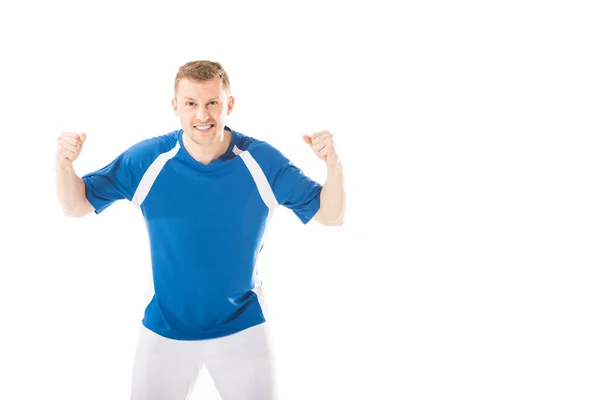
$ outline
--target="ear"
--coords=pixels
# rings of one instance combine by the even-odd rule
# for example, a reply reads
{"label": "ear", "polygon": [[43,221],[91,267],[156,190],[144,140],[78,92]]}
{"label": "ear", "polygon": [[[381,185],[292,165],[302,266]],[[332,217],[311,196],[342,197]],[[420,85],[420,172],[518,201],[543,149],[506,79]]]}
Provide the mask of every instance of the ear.
{"label": "ear", "polygon": [[176,98],[173,98],[172,101],[172,106],[176,116],[178,116],[177,103],[177,102]]}
{"label": "ear", "polygon": [[227,107],[227,111],[226,115],[230,115],[233,109],[235,100],[233,96],[229,96],[229,99]]}

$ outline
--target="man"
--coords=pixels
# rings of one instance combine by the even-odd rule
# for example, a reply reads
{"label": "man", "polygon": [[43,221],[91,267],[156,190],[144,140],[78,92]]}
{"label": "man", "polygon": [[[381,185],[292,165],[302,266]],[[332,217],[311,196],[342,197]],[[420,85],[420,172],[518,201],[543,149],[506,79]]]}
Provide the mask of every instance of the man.
{"label": "man", "polygon": [[63,133],[57,140],[57,194],[66,216],[79,217],[92,212],[98,214],[117,200],[128,199],[144,214],[150,240],[154,294],[145,311],[133,369],[131,399],[186,399],[190,394],[201,367],[206,365],[223,400],[257,399],[263,400],[276,398],[273,368],[260,282],[255,266],[274,210],[279,204],[290,208],[304,224],[313,219],[324,225],[342,225],[345,212],[345,197],[342,166],[335,149],[332,134],[325,131],[302,138],[327,166],[327,179],[323,186],[308,178],[280,152],[267,143],[230,129],[224,122],[235,106],[227,74],[218,62],[194,61],[180,67],[175,80],[175,96],[171,103],[183,129],[136,143],[103,168],[80,178],[74,173],[73,162],[79,156],[87,134]]}

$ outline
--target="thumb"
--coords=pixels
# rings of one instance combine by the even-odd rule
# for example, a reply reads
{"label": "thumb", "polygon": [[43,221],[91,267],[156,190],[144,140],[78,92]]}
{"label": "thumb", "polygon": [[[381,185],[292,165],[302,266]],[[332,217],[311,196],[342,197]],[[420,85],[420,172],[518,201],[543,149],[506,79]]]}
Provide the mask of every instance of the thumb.
{"label": "thumb", "polygon": [[306,144],[307,142],[307,144],[312,146],[312,141],[311,137],[307,136],[308,135],[303,135],[303,139]]}
{"label": "thumb", "polygon": [[82,133],[79,137],[82,144],[84,143],[87,137],[87,134],[86,133]]}

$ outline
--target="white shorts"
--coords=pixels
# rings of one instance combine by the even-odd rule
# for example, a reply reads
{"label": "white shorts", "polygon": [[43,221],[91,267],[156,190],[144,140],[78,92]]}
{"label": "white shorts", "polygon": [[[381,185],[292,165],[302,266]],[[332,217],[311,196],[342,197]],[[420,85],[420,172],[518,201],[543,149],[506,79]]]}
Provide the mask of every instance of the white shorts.
{"label": "white shorts", "polygon": [[267,323],[263,323],[231,335],[214,339],[191,341],[174,340],[163,337],[142,326],[132,372],[131,400],[185,400],[189,398],[201,368],[205,365],[222,400],[275,400],[276,396],[274,366]]}

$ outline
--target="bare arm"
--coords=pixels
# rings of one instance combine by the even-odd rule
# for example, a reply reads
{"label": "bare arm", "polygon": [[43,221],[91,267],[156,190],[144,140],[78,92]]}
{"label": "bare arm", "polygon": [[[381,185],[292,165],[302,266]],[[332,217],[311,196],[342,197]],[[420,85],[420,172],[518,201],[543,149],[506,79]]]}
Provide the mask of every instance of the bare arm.
{"label": "bare arm", "polygon": [[310,136],[304,136],[304,141],[309,144],[317,156],[326,162],[327,166],[327,178],[320,195],[320,208],[312,219],[324,225],[331,226],[338,226],[343,224],[345,215],[345,195],[343,171],[343,166],[335,150],[333,139],[333,135],[327,131],[323,131]]}
{"label": "bare arm", "polygon": [[87,199],[85,193],[85,186],[83,180],[75,174],[72,164],[71,166],[62,168],[57,166],[56,173],[56,177],[57,193],[60,204],[65,215],[71,217],[80,217],[88,214],[94,211],[94,209]]}
{"label": "bare arm", "polygon": [[335,166],[328,166],[327,171],[327,178],[320,195],[320,208],[313,218],[318,222],[324,225],[331,226],[338,226],[343,224],[345,213],[345,194],[343,178],[343,168],[341,162]]}
{"label": "bare arm", "polygon": [[56,186],[58,199],[64,214],[70,217],[81,217],[95,210],[85,196],[85,185],[83,181],[75,172],[73,166],[73,162],[79,155],[86,136],[85,134],[79,135],[75,133],[64,133],[58,138],[56,160]]}

